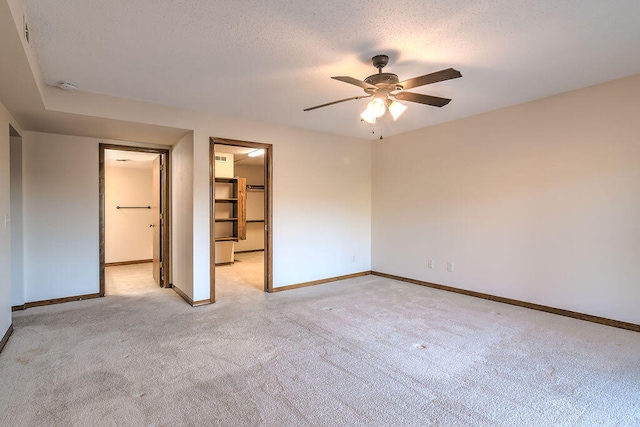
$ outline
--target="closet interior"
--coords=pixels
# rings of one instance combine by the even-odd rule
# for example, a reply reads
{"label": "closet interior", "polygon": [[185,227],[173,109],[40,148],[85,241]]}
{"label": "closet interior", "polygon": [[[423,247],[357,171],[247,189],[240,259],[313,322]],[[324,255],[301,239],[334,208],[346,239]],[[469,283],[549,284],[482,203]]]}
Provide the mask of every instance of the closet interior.
{"label": "closet interior", "polygon": [[215,143],[214,217],[215,261],[217,286],[231,286],[230,282],[241,282],[262,289],[264,284],[265,202],[265,167],[263,150]]}

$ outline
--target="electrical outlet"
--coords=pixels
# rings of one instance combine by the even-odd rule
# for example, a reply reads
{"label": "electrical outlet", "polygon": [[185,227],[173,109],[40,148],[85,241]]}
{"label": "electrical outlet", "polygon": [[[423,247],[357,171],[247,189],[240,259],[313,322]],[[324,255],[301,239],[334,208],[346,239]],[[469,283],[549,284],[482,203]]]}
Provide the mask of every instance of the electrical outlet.
{"label": "electrical outlet", "polygon": [[450,272],[454,272],[454,264],[453,262],[449,262],[448,264],[447,262],[447,271]]}
{"label": "electrical outlet", "polygon": [[356,260],[356,256],[354,256],[356,255],[352,256],[352,262],[355,262]]}
{"label": "electrical outlet", "polygon": [[434,260],[428,260],[428,268],[430,269],[434,269]]}

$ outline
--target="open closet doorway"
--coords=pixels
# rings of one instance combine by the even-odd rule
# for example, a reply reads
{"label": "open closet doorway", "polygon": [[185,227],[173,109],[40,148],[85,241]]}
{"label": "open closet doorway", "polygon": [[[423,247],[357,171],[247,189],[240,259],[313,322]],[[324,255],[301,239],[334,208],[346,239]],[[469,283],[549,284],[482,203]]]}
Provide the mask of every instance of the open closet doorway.
{"label": "open closet doorway", "polygon": [[167,177],[169,176],[169,150],[104,144],[100,144],[99,148],[100,254],[100,295],[142,293],[158,286],[169,287],[169,186]]}
{"label": "open closet doorway", "polygon": [[212,137],[210,140],[211,188],[211,299],[213,303],[219,296],[257,291],[271,292],[273,287],[271,271],[272,267],[272,239],[271,232],[272,210],[272,145],[260,143],[225,139]]}

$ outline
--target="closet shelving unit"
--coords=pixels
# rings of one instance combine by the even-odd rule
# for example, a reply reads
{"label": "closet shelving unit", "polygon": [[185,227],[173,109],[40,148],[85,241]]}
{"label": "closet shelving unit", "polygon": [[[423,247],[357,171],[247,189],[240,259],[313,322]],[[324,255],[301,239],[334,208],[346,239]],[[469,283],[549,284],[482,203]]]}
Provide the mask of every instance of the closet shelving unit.
{"label": "closet shelving unit", "polygon": [[237,177],[229,178],[215,177],[215,194],[216,214],[215,221],[216,225],[221,224],[226,224],[226,226],[216,227],[215,242],[236,242],[246,239],[246,179]]}

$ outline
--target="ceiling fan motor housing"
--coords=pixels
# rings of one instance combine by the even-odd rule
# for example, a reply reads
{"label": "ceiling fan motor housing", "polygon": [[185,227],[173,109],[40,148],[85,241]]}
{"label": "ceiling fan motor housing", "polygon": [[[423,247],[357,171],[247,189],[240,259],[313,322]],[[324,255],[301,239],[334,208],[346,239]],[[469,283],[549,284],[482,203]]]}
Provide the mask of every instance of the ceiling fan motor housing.
{"label": "ceiling fan motor housing", "polygon": [[372,62],[374,67],[380,69],[387,65],[389,60],[389,56],[382,54],[372,57]]}
{"label": "ceiling fan motor housing", "polygon": [[392,73],[380,73],[369,76],[364,81],[370,84],[376,86],[376,89],[370,88],[365,89],[365,92],[369,93],[380,92],[382,91],[387,92],[391,92],[397,90],[401,90],[402,88],[399,84],[399,79],[397,75]]}

